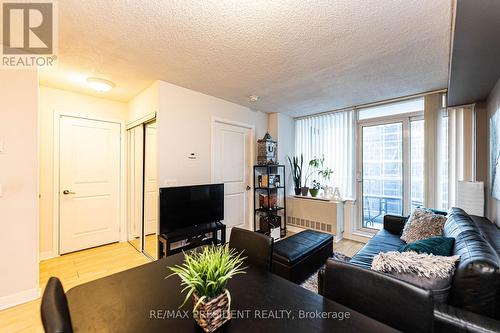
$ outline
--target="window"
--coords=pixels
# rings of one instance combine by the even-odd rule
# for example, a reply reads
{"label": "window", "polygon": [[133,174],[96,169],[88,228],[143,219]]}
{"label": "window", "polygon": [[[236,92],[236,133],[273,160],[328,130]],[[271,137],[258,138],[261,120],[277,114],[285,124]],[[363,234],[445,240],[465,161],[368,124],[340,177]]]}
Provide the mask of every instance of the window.
{"label": "window", "polygon": [[383,225],[383,216],[387,214],[402,215],[408,214],[411,209],[424,204],[424,127],[423,113],[424,103],[423,98],[410,100],[359,110],[358,134],[360,139],[358,170],[359,176],[358,193],[360,229],[381,229]]}
{"label": "window", "polygon": [[[325,156],[326,163],[334,172],[330,185],[339,188],[343,197],[355,197],[358,210],[357,221],[357,228],[363,231],[372,231],[383,227],[383,215],[390,214],[405,215],[410,213],[413,208],[430,203],[431,207],[446,210],[451,199],[448,179],[453,170],[448,164],[448,117],[445,104],[436,118],[433,109],[428,120],[424,120],[424,97],[377,106],[304,118],[296,120],[296,155],[303,154],[305,163],[315,157]],[[432,143],[437,145],[436,158],[425,161],[425,121],[432,125],[437,120],[436,126],[429,126],[437,130]],[[425,188],[427,183],[425,169],[436,162],[431,188]],[[443,94],[443,104],[446,99]],[[429,195],[426,201],[426,191]]]}
{"label": "window", "polygon": [[398,115],[416,113],[424,111],[424,98],[415,98],[417,99],[406,100],[398,102],[387,104],[366,108],[359,110],[358,115],[358,120],[363,120]]}
{"label": "window", "polygon": [[[333,174],[330,180],[329,184],[321,184],[339,188],[341,195],[345,198],[352,198],[354,194],[353,186],[354,182],[354,155],[355,151],[354,142],[355,123],[353,110],[309,117],[296,120],[296,143],[295,152],[296,156],[304,155],[304,166],[310,160],[316,157],[325,157],[325,166],[333,170]],[[313,179],[309,179],[309,187]]]}

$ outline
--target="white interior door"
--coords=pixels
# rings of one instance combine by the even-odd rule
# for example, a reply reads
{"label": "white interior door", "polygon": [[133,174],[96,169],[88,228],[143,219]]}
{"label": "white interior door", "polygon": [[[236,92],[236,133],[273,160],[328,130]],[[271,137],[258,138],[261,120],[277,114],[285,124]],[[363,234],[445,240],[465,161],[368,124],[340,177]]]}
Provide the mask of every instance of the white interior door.
{"label": "white interior door", "polygon": [[145,157],[144,192],[144,210],[145,235],[149,235],[157,233],[158,225],[158,199],[159,193],[157,175],[157,155],[156,132],[156,123],[152,123],[145,126]]}
{"label": "white interior door", "polygon": [[60,209],[60,254],[66,253],[118,241],[119,237],[120,211],[120,124],[86,119],[62,116],[60,120],[60,187],[59,191]]}
{"label": "white interior door", "polygon": [[214,154],[214,182],[219,183],[224,183],[224,222],[229,230],[234,226],[249,227],[248,214],[247,208],[250,207],[248,203],[249,197],[248,192],[250,181],[250,173],[251,167],[250,150],[251,130],[247,128],[218,122],[215,123]]}

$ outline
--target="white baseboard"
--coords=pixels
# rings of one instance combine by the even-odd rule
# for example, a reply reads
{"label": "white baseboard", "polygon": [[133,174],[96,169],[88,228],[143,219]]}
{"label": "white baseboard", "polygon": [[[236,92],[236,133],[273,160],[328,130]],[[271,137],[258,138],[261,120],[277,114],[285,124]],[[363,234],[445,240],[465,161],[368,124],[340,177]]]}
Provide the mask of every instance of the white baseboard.
{"label": "white baseboard", "polygon": [[344,232],[343,237],[345,239],[351,240],[363,243],[366,243],[373,237],[366,234],[354,233],[348,233]]}
{"label": "white baseboard", "polygon": [[287,230],[292,232],[294,233],[298,233],[302,231],[307,230],[307,229],[294,226],[287,224],[286,229],[287,227]]}
{"label": "white baseboard", "polygon": [[45,252],[40,252],[39,256],[39,260],[41,261],[54,258],[58,256],[56,255],[54,255],[52,251],[43,251]]}
{"label": "white baseboard", "polygon": [[39,298],[41,290],[40,288],[35,288],[16,293],[11,295],[0,297],[0,310],[12,307],[20,304],[28,302]]}

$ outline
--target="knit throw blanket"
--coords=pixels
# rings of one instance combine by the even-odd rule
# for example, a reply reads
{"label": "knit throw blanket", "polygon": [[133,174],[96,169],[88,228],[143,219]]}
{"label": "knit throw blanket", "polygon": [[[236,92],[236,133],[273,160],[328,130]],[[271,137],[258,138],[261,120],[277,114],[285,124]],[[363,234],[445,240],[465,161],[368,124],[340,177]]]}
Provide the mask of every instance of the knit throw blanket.
{"label": "knit throw blanket", "polygon": [[388,273],[411,273],[416,274],[421,277],[432,278],[446,278],[454,273],[456,263],[460,257],[458,256],[438,256],[423,253],[421,254],[411,251],[407,252],[402,252],[392,251],[385,253],[380,253],[374,257],[371,268],[376,271]]}

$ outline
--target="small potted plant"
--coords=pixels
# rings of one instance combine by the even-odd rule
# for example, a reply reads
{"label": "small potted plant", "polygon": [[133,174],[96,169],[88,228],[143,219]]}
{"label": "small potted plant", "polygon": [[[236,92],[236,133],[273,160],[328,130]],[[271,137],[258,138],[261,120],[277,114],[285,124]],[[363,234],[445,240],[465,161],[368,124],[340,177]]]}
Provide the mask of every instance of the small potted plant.
{"label": "small potted plant", "polygon": [[229,249],[228,245],[222,246],[211,245],[205,247],[200,251],[193,251],[185,254],[185,262],[181,265],[176,265],[169,268],[173,273],[166,277],[168,278],[175,275],[179,276],[181,280],[182,292],[187,291],[184,301],[179,308],[185,304],[191,296],[193,299],[193,317],[200,327],[206,332],[213,332],[230,319],[230,307],[231,299],[229,291],[226,288],[228,281],[236,275],[245,273],[243,265],[244,258],[233,249]]}
{"label": "small potted plant", "polygon": [[300,163],[298,157],[294,156],[293,159],[288,158],[291,168],[292,172],[292,176],[294,184],[294,189],[295,195],[300,195],[301,193],[301,182],[302,178],[303,160],[303,156],[301,153],[300,159]]}
{"label": "small potted plant", "polygon": [[309,189],[309,191],[312,197],[317,197],[318,194],[320,189],[321,189],[321,185],[318,181],[314,180],[313,180],[312,184],[312,188]]}
{"label": "small potted plant", "polygon": [[[331,198],[331,192],[334,190],[330,187],[332,186],[327,185],[329,182],[334,171],[329,168],[324,168],[318,172],[319,176],[328,183],[320,188],[323,190],[323,197],[327,199]],[[321,167],[323,168],[324,161],[324,157],[321,163]]]}

